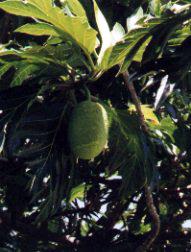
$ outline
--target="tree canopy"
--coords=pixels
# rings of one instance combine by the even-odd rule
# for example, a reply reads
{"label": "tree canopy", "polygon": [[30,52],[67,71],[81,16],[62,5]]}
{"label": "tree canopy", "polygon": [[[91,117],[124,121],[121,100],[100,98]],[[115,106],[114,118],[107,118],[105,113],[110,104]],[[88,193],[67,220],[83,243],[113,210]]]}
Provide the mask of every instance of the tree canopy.
{"label": "tree canopy", "polygon": [[[0,252],[49,251],[96,251],[113,252],[134,251],[138,252],[147,251],[190,251],[191,229],[189,222],[191,218],[191,41],[191,7],[190,0],[109,0],[26,0],[0,0],[0,230]],[[87,99],[100,105],[107,112],[109,129],[107,143],[100,154],[88,161],[74,155],[70,144],[69,133],[69,123],[74,109]],[[92,138],[88,125],[82,135]]]}

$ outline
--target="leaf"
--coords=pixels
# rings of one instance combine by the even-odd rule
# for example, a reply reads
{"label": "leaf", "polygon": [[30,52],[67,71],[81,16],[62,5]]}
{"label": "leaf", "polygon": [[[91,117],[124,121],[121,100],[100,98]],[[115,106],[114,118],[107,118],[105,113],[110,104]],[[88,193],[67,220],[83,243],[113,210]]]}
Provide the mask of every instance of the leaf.
{"label": "leaf", "polygon": [[[160,119],[160,124],[150,124],[151,129],[156,130],[157,134],[157,137],[162,140],[167,139],[165,140],[168,145],[172,145],[172,143],[175,143],[175,132],[176,132],[178,128],[175,123],[169,115],[167,115],[164,119],[163,117],[161,121]],[[166,136],[170,137],[166,139]],[[158,131],[159,129],[159,133]]]}
{"label": "leaf", "polygon": [[[65,39],[69,39],[76,43],[77,45],[81,47],[86,54],[92,53],[96,46],[96,36],[97,32],[89,25],[88,21],[84,21],[84,19],[80,17],[73,17],[67,16],[62,12],[60,8],[56,7],[49,6],[50,2],[46,5],[46,1],[41,2],[37,1],[30,1],[25,3],[21,1],[8,0],[0,3],[0,8],[6,11],[16,15],[23,16],[27,16],[39,19],[50,23],[55,26],[55,30],[59,33],[59,35]],[[45,6],[45,8],[42,7]]]}
{"label": "leaf", "polygon": [[123,63],[122,64],[120,68],[119,73],[122,73],[127,70],[130,65],[132,61],[135,57],[138,52],[143,45],[144,44],[145,44],[145,47],[148,45],[146,44],[145,43],[149,38],[149,33],[146,34],[146,35],[142,37],[137,41],[136,40],[132,47],[126,55],[126,56]]}
{"label": "leaf", "polygon": [[176,30],[172,35],[172,36],[168,42],[169,45],[172,46],[177,46],[179,45],[186,39],[190,36],[190,27],[188,26],[183,27],[181,30]]}
{"label": "leaf", "polygon": [[81,5],[80,1],[76,0],[67,0],[63,2],[66,3],[67,3],[72,12],[77,16],[82,17],[86,20],[87,20],[86,12],[85,11],[82,5]]}
{"label": "leaf", "polygon": [[23,48],[22,50],[18,51],[10,49],[1,53],[0,54],[6,61],[11,63],[11,65],[16,69],[15,74],[13,79],[11,85],[21,85],[23,81],[29,78],[42,76],[46,77],[61,76],[66,76],[68,73],[68,67],[73,67],[73,68],[84,65],[83,57],[84,57],[79,48],[75,48],[71,43],[63,43],[60,45],[53,46],[51,45],[37,46]]}
{"label": "leaf", "polygon": [[137,23],[143,16],[143,9],[140,7],[133,15],[128,18],[127,17],[126,23],[128,32],[136,28],[137,28],[136,22]]}
{"label": "leaf", "polygon": [[150,5],[150,11],[152,15],[159,16],[161,15],[161,0],[151,0]]}
{"label": "leaf", "polygon": [[14,78],[10,85],[12,86],[10,87],[18,86],[22,84],[24,80],[25,80],[31,77],[32,74],[39,70],[39,66],[38,65],[30,64],[26,64],[25,62],[25,65],[20,66],[18,70],[16,72],[14,76]]}
{"label": "leaf", "polygon": [[112,37],[109,26],[104,16],[98,6],[95,0],[93,1],[94,5],[94,9],[96,20],[97,25],[102,39],[102,44],[101,49],[99,54],[98,63],[99,65],[102,60],[102,58],[106,49],[110,47],[112,44]]}
{"label": "leaf", "polygon": [[144,43],[143,41],[143,43],[140,47],[136,54],[135,55],[133,59],[134,61],[141,62],[142,60],[142,58],[146,48],[150,42],[152,38],[151,36],[150,38],[146,39]]}
{"label": "leaf", "polygon": [[119,41],[121,42],[116,43],[116,45],[109,47],[105,52],[100,65],[100,69],[106,70],[110,68],[115,65],[119,64],[123,62],[126,56],[130,51],[134,45],[136,40],[138,40],[146,34],[147,34],[147,30],[143,28],[139,28],[141,29],[134,30],[125,36],[124,37],[124,41]]}
{"label": "leaf", "polygon": [[[138,117],[135,113],[131,113],[127,110],[115,110],[113,117],[114,122],[113,126],[111,130],[111,137],[110,148],[114,150],[113,156],[110,161],[111,169],[115,169],[120,170],[120,174],[123,178],[122,189],[125,197],[131,193],[134,192],[142,187],[146,180],[150,181],[153,174],[153,167],[154,157],[153,153],[152,146],[146,137],[140,130]],[[123,157],[126,156],[126,159]]]}
{"label": "leaf", "polygon": [[176,3],[171,6],[171,12],[172,10],[175,14],[180,13],[188,9],[189,9],[189,8],[191,5],[189,1],[188,4],[183,5],[177,4]]}
{"label": "leaf", "polygon": [[158,109],[162,99],[164,95],[164,92],[168,91],[166,89],[167,84],[168,86],[168,80],[169,76],[167,74],[166,76],[162,78],[159,89],[158,90],[156,96],[154,105],[155,109]]}
{"label": "leaf", "polygon": [[54,22],[54,25],[58,27],[65,32],[71,36],[77,44],[78,45],[87,53],[92,53],[94,50],[96,46],[96,38],[97,32],[93,29],[90,27],[88,23],[83,21],[83,19],[75,17],[71,17],[63,16],[61,20],[58,14],[59,21],[60,20],[62,21],[58,23],[60,24],[57,24],[57,22]]}
{"label": "leaf", "polygon": [[161,124],[160,129],[161,129],[165,131],[172,136],[173,136],[174,132],[177,128],[177,127],[173,121],[170,116],[165,117],[167,118],[163,118],[160,122],[160,126]]}
{"label": "leaf", "polygon": [[97,31],[90,27],[88,21],[84,21],[84,19],[80,17],[74,17],[66,16],[62,11],[61,13],[60,8],[56,7],[52,8],[49,14],[49,22],[53,24],[53,25],[59,29],[56,30],[60,33],[60,37],[64,37],[65,41],[66,39],[66,35],[68,35],[70,39],[83,49],[83,51],[87,54],[91,53],[94,51],[96,44],[96,39]]}
{"label": "leaf", "polygon": [[151,229],[151,224],[150,223],[148,224],[141,223],[139,232],[136,233],[143,234],[150,231]]}
{"label": "leaf", "polygon": [[0,155],[2,152],[4,147],[5,139],[5,132],[1,132],[0,135]]}
{"label": "leaf", "polygon": [[52,37],[48,38],[48,39],[46,43],[49,45],[55,45],[59,44],[63,42],[63,39],[58,37]]}
{"label": "leaf", "polygon": [[[142,105],[141,104],[141,109],[143,113],[144,117],[146,121],[150,122],[155,125],[159,125],[160,124],[158,119],[154,112],[154,108],[151,108],[150,105],[146,104]],[[129,110],[130,112],[134,112],[135,114],[136,110],[135,105],[130,105]]]}
{"label": "leaf", "polygon": [[157,58],[162,52],[166,45],[168,41],[178,26],[177,22],[171,22],[167,20],[168,21],[165,21],[153,28],[150,33],[152,36],[152,38],[150,42],[146,48],[145,53],[144,51],[142,62],[144,62],[144,63]]}
{"label": "leaf", "polygon": [[53,0],[40,0],[42,1],[36,0],[27,0],[27,2],[32,4],[38,8],[38,9],[42,10],[47,13],[50,11],[51,11],[52,6],[53,8],[52,1]]}
{"label": "leaf", "polygon": [[[51,205],[51,209],[56,206],[58,198],[60,203],[64,196],[65,185],[69,182],[66,180],[67,174],[63,168],[64,166],[64,157],[65,153],[63,139],[65,143],[65,136],[63,136],[63,128],[60,132],[60,127],[66,106],[65,102],[51,101],[43,102],[38,102],[38,99],[29,106],[27,106],[35,96],[29,98],[25,98],[25,103],[19,99],[20,109],[23,103],[22,110],[18,111],[17,107],[13,107],[15,114],[6,130],[10,133],[6,137],[6,143],[5,148],[11,156],[25,157],[26,159],[27,166],[30,170],[30,175],[34,180],[30,186],[34,194],[42,190],[42,182],[45,177],[51,175],[51,180],[55,175],[57,180],[53,186],[53,191],[55,190],[53,197],[53,204]],[[11,89],[20,90],[21,87],[16,87]],[[21,95],[21,92],[17,92],[17,95]],[[36,91],[35,97],[39,94]],[[59,176],[55,174],[59,171]],[[57,137],[59,141],[55,141]],[[24,90],[25,86],[21,89]],[[61,147],[62,151],[59,151]],[[58,182],[60,186],[58,188]],[[29,89],[30,93],[31,89]]]}
{"label": "leaf", "polygon": [[7,63],[5,64],[4,65],[0,67],[0,80],[1,78],[12,66],[13,65]]}
{"label": "leaf", "polygon": [[[75,68],[75,67],[83,65],[83,56],[79,48],[76,48],[69,43],[62,43],[61,45],[51,46],[53,45],[39,46],[34,46],[30,48],[23,50],[22,55],[21,53],[22,58],[32,61],[37,64],[38,62],[47,64],[48,69],[52,69],[51,73],[54,74],[54,70],[56,70],[55,75],[57,73],[61,75],[65,74],[67,71],[67,65],[69,65]],[[44,69],[43,72],[45,72]]]}
{"label": "leaf", "polygon": [[51,215],[51,212],[50,211],[52,210],[53,202],[53,194],[51,191],[50,194],[48,196],[46,201],[41,204],[41,210],[37,217],[36,216],[35,224],[43,222]]}
{"label": "leaf", "polygon": [[125,31],[123,27],[120,23],[116,23],[113,28],[111,32],[112,38],[113,43],[115,44],[123,39],[124,35],[125,35]]}
{"label": "leaf", "polygon": [[37,36],[43,36],[43,35],[59,37],[60,35],[54,28],[53,26],[46,23],[36,23],[34,24],[26,24],[16,29],[15,32],[24,33]]}
{"label": "leaf", "polygon": [[85,191],[85,189],[87,189],[91,186],[88,186],[83,183],[75,187],[71,190],[70,197],[70,202],[74,201],[76,198],[83,199]]}
{"label": "leaf", "polygon": [[15,15],[23,16],[27,16],[40,19],[45,19],[47,18],[45,14],[40,10],[36,7],[35,6],[28,3],[27,4],[22,1],[17,0],[6,0],[8,1],[0,2],[0,8],[7,12],[8,12]]}
{"label": "leaf", "polygon": [[19,51],[14,49],[5,49],[1,51],[0,52],[0,57],[5,61],[2,61],[2,63],[9,62],[10,59],[10,62],[12,58],[14,62],[14,60],[19,60],[20,58]]}

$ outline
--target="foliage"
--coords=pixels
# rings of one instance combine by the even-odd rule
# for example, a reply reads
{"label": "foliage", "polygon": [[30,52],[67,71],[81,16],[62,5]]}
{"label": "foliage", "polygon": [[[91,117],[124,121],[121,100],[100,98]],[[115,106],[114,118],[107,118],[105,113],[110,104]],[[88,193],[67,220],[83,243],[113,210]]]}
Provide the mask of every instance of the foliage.
{"label": "foliage", "polygon": [[[0,251],[90,251],[133,251],[150,235],[152,219],[147,209],[143,187],[147,183],[152,187],[154,200],[161,219],[161,230],[150,251],[190,251],[190,227],[186,231],[182,224],[191,218],[190,207],[191,188],[190,184],[191,144],[191,94],[191,33],[190,28],[191,12],[190,1],[139,0],[135,1],[126,0],[110,1],[62,0],[58,1],[46,0],[5,0],[0,2],[1,15],[0,22],[1,31],[0,36],[0,191]],[[68,138],[68,123],[72,111],[76,103],[86,100],[88,87],[92,100],[100,102],[108,112],[110,123],[108,145],[101,154],[93,160],[87,161],[74,158],[70,150]],[[150,132],[146,135],[140,128],[138,115],[122,76],[128,69],[129,75],[129,82],[133,82],[142,104],[141,107]]]}

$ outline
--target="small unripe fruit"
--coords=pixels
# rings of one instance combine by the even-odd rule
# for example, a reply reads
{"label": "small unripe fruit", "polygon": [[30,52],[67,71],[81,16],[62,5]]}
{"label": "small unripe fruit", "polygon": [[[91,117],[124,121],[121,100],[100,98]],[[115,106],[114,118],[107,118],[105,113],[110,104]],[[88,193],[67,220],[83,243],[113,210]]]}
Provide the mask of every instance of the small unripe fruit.
{"label": "small unripe fruit", "polygon": [[104,107],[100,103],[96,102],[92,102],[88,100],[80,103],[75,107],[72,113],[71,118],[69,122],[69,142],[71,150],[75,156],[81,159],[85,159],[87,160],[92,159],[101,153],[107,143],[108,137],[108,118],[107,113]]}

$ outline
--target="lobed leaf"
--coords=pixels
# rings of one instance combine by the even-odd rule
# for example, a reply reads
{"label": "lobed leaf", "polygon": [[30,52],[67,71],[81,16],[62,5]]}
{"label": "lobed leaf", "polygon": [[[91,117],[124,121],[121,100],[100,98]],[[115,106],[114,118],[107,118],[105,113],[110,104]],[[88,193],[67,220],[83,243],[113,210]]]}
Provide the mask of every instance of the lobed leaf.
{"label": "lobed leaf", "polygon": [[96,36],[97,32],[92,28],[90,26],[87,20],[85,22],[83,17],[73,17],[67,16],[62,12],[60,8],[51,5],[51,2],[43,1],[38,1],[32,0],[25,3],[21,0],[16,1],[14,0],[8,0],[0,3],[0,8],[12,14],[22,16],[26,16],[42,20],[52,24],[59,32],[60,36],[66,39],[66,35],[79,46],[88,54],[92,53],[95,48],[96,44]]}

